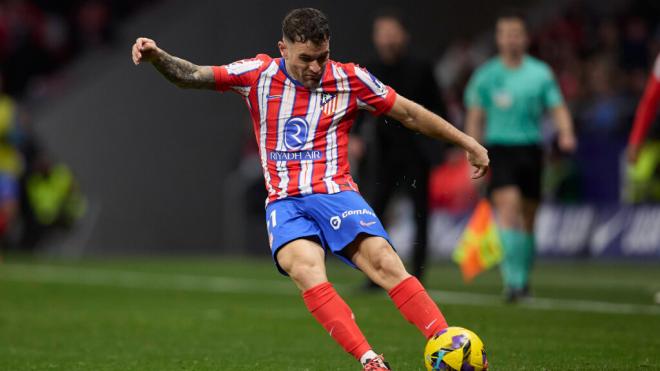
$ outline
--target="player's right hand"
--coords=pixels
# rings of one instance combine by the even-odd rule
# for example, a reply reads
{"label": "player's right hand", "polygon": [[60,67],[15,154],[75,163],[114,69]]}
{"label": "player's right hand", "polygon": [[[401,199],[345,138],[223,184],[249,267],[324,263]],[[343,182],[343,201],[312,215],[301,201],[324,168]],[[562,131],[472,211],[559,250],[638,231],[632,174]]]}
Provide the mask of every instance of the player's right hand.
{"label": "player's right hand", "polygon": [[472,176],[473,179],[477,179],[485,176],[488,170],[490,161],[489,159],[487,150],[481,145],[474,141],[475,145],[471,148],[467,150],[467,158],[469,162],[474,168]]}
{"label": "player's right hand", "polygon": [[159,50],[154,40],[148,38],[138,37],[132,47],[132,59],[135,65],[137,65],[143,61],[150,62],[156,58],[158,54]]}

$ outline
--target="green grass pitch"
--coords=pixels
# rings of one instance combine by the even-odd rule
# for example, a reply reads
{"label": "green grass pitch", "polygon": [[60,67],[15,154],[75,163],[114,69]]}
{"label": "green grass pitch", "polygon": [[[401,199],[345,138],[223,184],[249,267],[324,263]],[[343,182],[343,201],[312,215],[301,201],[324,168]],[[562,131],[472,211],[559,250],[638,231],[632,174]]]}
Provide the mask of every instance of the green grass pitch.
{"label": "green grass pitch", "polygon": [[[0,266],[0,370],[123,370],[275,370],[359,370],[358,364],[341,350],[306,311],[300,296],[288,279],[279,275],[268,260],[238,258],[131,260],[64,262],[27,260],[9,257]],[[499,276],[495,270],[482,275],[472,285],[463,285],[456,266],[438,263],[430,268],[426,283],[451,324],[471,328],[484,340],[492,370],[660,370],[660,305],[654,304],[654,294],[660,290],[660,266],[648,264],[545,263],[539,265],[533,276],[536,300],[522,306],[501,304]],[[384,293],[364,293],[359,289],[363,282],[360,273],[337,263],[330,257],[328,275],[354,311],[358,322],[377,352],[383,352],[396,371],[423,370],[422,355],[424,340],[414,327],[405,322]]]}

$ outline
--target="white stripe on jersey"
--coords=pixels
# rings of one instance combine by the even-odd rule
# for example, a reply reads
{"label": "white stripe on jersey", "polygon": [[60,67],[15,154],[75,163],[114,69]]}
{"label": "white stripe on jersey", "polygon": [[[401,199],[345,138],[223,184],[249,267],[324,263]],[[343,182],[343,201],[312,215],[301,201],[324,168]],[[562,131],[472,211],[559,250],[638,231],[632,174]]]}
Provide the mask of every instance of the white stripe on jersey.
{"label": "white stripe on jersey", "polygon": [[[308,136],[307,136],[305,145],[303,146],[302,150],[313,150],[315,133],[321,116],[321,110],[319,107],[323,92],[321,88],[319,88],[314,92],[310,92],[310,96],[306,118],[306,120],[309,124]],[[301,161],[301,170],[299,176],[299,189],[302,194],[312,194],[312,188],[311,186],[313,173],[313,162],[311,159],[306,161]]]}
{"label": "white stripe on jersey", "polygon": [[261,67],[264,62],[260,59],[248,59],[246,60],[242,60],[234,62],[225,66],[227,71],[230,75],[239,75],[251,71],[255,70]]}
{"label": "white stripe on jersey", "polygon": [[[284,143],[284,134],[286,121],[292,116],[293,109],[295,101],[296,89],[294,85],[287,78],[284,83],[284,86],[282,94],[282,101],[279,110],[277,126],[277,139],[276,150],[281,151],[287,151],[286,147]],[[287,163],[286,161],[277,161],[276,166],[280,182],[278,186],[280,190],[278,194],[278,198],[284,198],[288,195],[287,190],[289,182],[289,177]]]}
{"label": "white stripe on jersey", "polygon": [[337,100],[337,107],[334,114],[332,122],[328,130],[327,137],[326,160],[326,171],[324,179],[329,194],[340,192],[340,187],[331,179],[337,174],[338,168],[337,164],[338,158],[338,154],[337,149],[338,145],[337,140],[337,130],[339,123],[348,110],[349,102],[349,97],[350,87],[348,83],[348,78],[345,72],[339,67],[332,65],[332,69],[333,75],[336,81],[337,89],[337,96],[333,99]]}
{"label": "white stripe on jersey", "polygon": [[269,196],[275,194],[275,191],[271,184],[270,174],[268,169],[266,143],[267,135],[267,96],[269,92],[272,78],[278,71],[278,65],[273,61],[269,67],[261,73],[258,84],[257,97],[259,106],[260,120],[260,156],[266,184],[268,188]]}

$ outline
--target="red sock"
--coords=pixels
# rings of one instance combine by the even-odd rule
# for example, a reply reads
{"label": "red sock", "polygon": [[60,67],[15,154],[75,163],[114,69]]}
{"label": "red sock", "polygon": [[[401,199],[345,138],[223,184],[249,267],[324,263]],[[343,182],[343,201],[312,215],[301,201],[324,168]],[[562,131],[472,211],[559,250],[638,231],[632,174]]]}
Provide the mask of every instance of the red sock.
{"label": "red sock", "polygon": [[338,294],[329,282],[325,282],[305,291],[303,294],[304,301],[308,309],[317,320],[343,348],[344,350],[352,355],[359,361],[361,356],[371,348],[354,319],[354,315],[349,307]]}
{"label": "red sock", "polygon": [[418,279],[413,276],[411,276],[400,283],[389,291],[389,295],[406,320],[418,327],[427,339],[433,336],[440,331],[448,326],[444,317],[437,305],[430,297]]}

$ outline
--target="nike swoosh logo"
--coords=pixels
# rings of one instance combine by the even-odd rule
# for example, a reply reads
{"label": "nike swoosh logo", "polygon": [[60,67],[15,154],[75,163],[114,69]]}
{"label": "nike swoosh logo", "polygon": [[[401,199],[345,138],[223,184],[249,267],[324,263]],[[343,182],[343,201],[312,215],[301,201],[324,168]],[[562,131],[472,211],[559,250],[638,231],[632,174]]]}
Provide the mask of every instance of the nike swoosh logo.
{"label": "nike swoosh logo", "polygon": [[268,94],[267,99],[277,99],[282,98],[282,95],[269,95]]}
{"label": "nike swoosh logo", "polygon": [[333,332],[335,328],[335,327],[332,327],[329,332],[329,334],[331,337]]}
{"label": "nike swoosh logo", "polygon": [[426,330],[430,329],[430,328],[437,320],[437,318],[436,318],[427,325],[425,327]]}
{"label": "nike swoosh logo", "polygon": [[377,223],[375,222],[377,221],[368,222],[360,221],[360,225],[364,227],[369,227]]}

